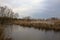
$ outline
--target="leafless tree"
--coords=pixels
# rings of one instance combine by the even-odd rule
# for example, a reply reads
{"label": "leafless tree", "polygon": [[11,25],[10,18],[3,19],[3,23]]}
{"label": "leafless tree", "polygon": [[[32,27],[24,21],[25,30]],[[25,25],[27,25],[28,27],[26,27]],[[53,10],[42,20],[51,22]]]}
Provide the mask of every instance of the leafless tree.
{"label": "leafless tree", "polygon": [[18,17],[18,13],[15,13],[11,10],[13,9],[11,9],[6,6],[2,7],[0,7],[0,17],[4,17],[3,18],[1,22],[4,22],[5,18],[13,18],[11,19],[16,18]]}

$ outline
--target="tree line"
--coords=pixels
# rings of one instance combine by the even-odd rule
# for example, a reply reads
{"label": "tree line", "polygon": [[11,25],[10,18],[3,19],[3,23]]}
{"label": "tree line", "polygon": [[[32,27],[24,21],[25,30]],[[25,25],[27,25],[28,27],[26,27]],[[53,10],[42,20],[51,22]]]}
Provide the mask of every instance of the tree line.
{"label": "tree line", "polygon": [[18,13],[15,13],[11,10],[13,9],[11,9],[6,6],[2,7],[1,5],[0,7],[0,17],[6,17],[13,18],[17,18],[19,16]]}
{"label": "tree line", "polygon": [[12,19],[17,19],[19,15],[17,14],[19,13],[14,13],[12,9],[7,7],[7,6],[2,7],[4,6],[0,6],[0,23],[3,24],[8,23],[12,21]]}

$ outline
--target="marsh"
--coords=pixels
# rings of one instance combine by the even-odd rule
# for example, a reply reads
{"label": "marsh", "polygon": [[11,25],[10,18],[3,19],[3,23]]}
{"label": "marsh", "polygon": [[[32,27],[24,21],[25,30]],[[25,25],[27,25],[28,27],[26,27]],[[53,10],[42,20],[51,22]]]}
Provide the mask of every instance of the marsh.
{"label": "marsh", "polygon": [[0,0],[0,40],[60,40],[60,0]]}

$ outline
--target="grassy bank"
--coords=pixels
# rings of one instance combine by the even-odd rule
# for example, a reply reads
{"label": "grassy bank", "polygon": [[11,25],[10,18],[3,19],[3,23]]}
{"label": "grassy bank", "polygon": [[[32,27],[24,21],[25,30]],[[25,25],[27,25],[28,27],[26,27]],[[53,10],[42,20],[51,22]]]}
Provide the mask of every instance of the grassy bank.
{"label": "grassy bank", "polygon": [[27,27],[32,27],[40,29],[53,30],[60,31],[60,20],[47,21],[45,20],[41,21],[37,20],[38,21],[34,20],[29,20],[23,19],[19,19],[13,18],[15,19],[9,18],[0,18],[1,19],[3,19],[2,23],[3,21],[3,24],[13,24],[22,26]]}
{"label": "grassy bank", "polygon": [[36,28],[41,29],[51,30],[60,31],[60,20],[58,21],[52,22],[52,23],[45,21],[46,22],[40,21],[42,22],[33,21],[21,20],[16,20],[12,23],[15,24],[20,25],[26,27],[32,27]]}

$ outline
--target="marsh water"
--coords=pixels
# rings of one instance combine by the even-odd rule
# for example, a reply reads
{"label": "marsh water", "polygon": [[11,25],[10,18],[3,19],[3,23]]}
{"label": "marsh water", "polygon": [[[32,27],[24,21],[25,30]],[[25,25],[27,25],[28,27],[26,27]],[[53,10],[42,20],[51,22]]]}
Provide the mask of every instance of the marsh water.
{"label": "marsh water", "polygon": [[5,33],[5,38],[8,38],[6,37],[11,38],[13,39],[11,40],[60,40],[60,32],[56,32],[52,30],[46,31],[47,30],[43,30],[39,29],[41,30],[37,29],[33,28],[34,27],[28,28],[30,27],[25,27],[17,25],[6,25],[6,27],[4,31]]}

